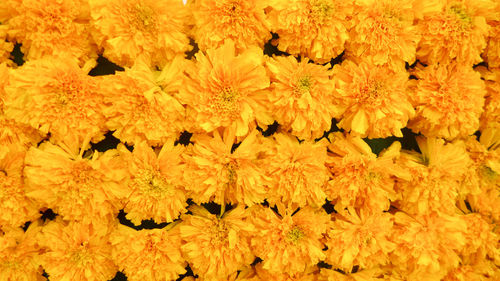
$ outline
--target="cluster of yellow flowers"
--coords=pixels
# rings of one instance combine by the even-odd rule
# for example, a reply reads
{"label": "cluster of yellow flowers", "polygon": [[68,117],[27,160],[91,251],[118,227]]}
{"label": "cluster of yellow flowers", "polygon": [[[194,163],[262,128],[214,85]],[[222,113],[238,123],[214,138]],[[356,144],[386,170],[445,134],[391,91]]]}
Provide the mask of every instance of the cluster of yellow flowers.
{"label": "cluster of yellow flowers", "polygon": [[[277,281],[431,281],[500,280],[500,2],[496,0],[188,0],[185,5],[182,0],[0,0],[0,281],[106,281],[121,271],[128,280]],[[115,68],[106,75],[94,75],[105,60]],[[25,63],[12,60],[13,49],[23,52]],[[376,150],[373,143],[389,144]]]}

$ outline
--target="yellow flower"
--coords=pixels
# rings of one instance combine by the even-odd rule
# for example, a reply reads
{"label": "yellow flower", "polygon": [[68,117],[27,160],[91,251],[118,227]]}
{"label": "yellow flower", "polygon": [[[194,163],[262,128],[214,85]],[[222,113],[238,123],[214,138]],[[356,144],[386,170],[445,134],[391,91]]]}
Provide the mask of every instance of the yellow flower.
{"label": "yellow flower", "polygon": [[374,268],[365,270],[361,270],[357,272],[353,273],[348,273],[344,274],[335,270],[322,268],[319,276],[318,281],[381,281],[386,279],[379,278],[382,272],[381,268]]}
{"label": "yellow flower", "polygon": [[336,118],[340,120],[337,125],[347,131],[362,137],[377,138],[392,136],[403,137],[401,129],[405,127],[408,121],[414,114],[414,110],[408,99],[407,85],[408,81],[408,74],[401,70],[392,70],[386,66],[376,66],[370,61],[362,61],[358,63],[348,60],[339,65],[335,65],[333,69],[334,73],[333,79],[335,84],[334,89],[334,95],[336,99],[336,104],[341,110]]}
{"label": "yellow flower", "polygon": [[473,134],[479,128],[479,118],[482,112],[486,93],[484,81],[481,80],[480,74],[468,66],[459,65],[454,63],[449,65],[443,64],[431,65],[427,67],[418,67],[414,73],[418,80],[413,80],[412,89],[411,102],[416,109],[416,116],[409,121],[408,126],[414,132],[421,133],[427,137],[440,137],[451,140],[456,138],[465,137]]}
{"label": "yellow flower", "polygon": [[325,254],[322,250],[324,247],[322,239],[327,229],[329,217],[322,209],[316,210],[309,207],[305,207],[294,213],[292,209],[285,209],[282,205],[278,207],[280,214],[275,213],[272,209],[258,206],[253,209],[252,222],[255,226],[257,231],[252,239],[252,247],[256,255],[262,259],[262,268],[272,273],[287,273],[291,275],[303,272],[311,266],[316,264],[325,258]]}
{"label": "yellow flower", "polygon": [[473,265],[480,264],[482,261],[489,260],[495,261],[496,263],[500,263],[500,248],[498,247],[500,243],[500,235],[493,232],[493,228],[498,226],[489,223],[489,222],[482,218],[481,214],[475,213],[471,213],[461,216],[461,218],[467,225],[467,231],[464,232],[466,244],[459,251],[462,256],[462,264]]}
{"label": "yellow flower", "polygon": [[301,143],[294,137],[279,133],[273,136],[274,142],[267,152],[265,164],[267,173],[270,178],[269,186],[270,190],[266,200],[272,205],[282,203],[293,208],[308,206],[315,208],[321,207],[325,202],[326,197],[325,190],[329,177],[328,169],[325,165],[327,155],[326,142],[319,142],[305,141]]}
{"label": "yellow flower", "polygon": [[272,112],[273,117],[280,125],[283,130],[287,131],[301,139],[316,139],[322,137],[325,131],[329,130],[331,126],[331,120],[337,114],[331,89],[333,84],[330,80],[330,72],[327,66],[316,65],[308,62],[308,59],[304,58],[299,62],[292,56],[287,57],[275,57],[267,61],[266,65],[270,73],[271,79],[271,94],[268,95],[269,103],[269,111]]}
{"label": "yellow flower", "polygon": [[5,102],[5,116],[18,122],[28,124],[46,134],[50,133],[53,140],[60,142],[69,134],[77,134],[81,143],[87,135],[91,136],[93,141],[97,141],[103,138],[105,130],[104,126],[105,118],[102,112],[104,106],[102,93],[98,81],[93,77],[87,75],[88,70],[80,68],[70,56],[63,59],[47,58],[29,62],[12,72],[5,90],[7,95]]}
{"label": "yellow flower", "polygon": [[[111,130],[115,131],[112,135],[129,144],[134,144],[145,141],[152,146],[160,146],[165,143],[170,139],[175,139],[183,130],[183,125],[185,110],[183,106],[168,92],[163,91],[158,80],[161,74],[155,72],[142,62],[138,61],[132,68],[126,68],[124,72],[120,72],[113,76],[104,76],[101,89],[106,93],[106,100],[111,106],[105,108],[104,113],[107,118],[106,126]],[[175,62],[165,67],[166,71],[171,68],[176,68]]]}
{"label": "yellow flower", "polygon": [[157,154],[144,142],[135,145],[132,154],[122,145],[119,149],[128,166],[128,171],[130,175],[130,180],[127,185],[129,194],[125,201],[124,211],[127,213],[126,217],[130,219],[135,225],[140,225],[142,220],[146,220],[151,218],[158,223],[165,222],[171,222],[177,218],[181,213],[185,212],[186,202],[186,193],[182,184],[182,176],[181,155],[184,149],[182,146],[174,146],[173,141],[165,144]]}
{"label": "yellow flower", "polygon": [[486,38],[488,35],[490,27],[487,23],[487,19],[491,17],[495,1],[489,0],[441,0],[430,3],[435,3],[435,7],[424,12],[417,24],[422,36],[417,49],[417,59],[423,63],[432,64],[440,63],[445,64],[450,61],[455,60],[459,64],[469,67],[482,61],[480,55],[486,47]]}
{"label": "yellow flower", "polygon": [[231,41],[216,49],[210,49],[205,54],[200,52],[196,54],[196,63],[186,66],[184,85],[180,90],[180,96],[182,104],[187,104],[188,108],[187,116],[191,116],[194,128],[190,132],[199,131],[211,132],[220,127],[230,127],[236,129],[236,136],[244,136],[249,132],[249,128],[254,128],[256,120],[262,128],[274,121],[267,113],[264,104],[268,94],[270,82],[263,64],[263,57],[262,50],[258,48],[252,48],[239,55],[235,55],[235,45]]}
{"label": "yellow flower", "polygon": [[415,60],[416,47],[420,39],[417,28],[413,25],[414,17],[413,0],[401,0],[397,1],[389,0],[356,0],[357,12],[353,20],[353,27],[350,31],[350,38],[347,42],[346,46],[346,50],[348,57],[358,58],[365,57],[370,57],[375,65],[387,65],[391,68],[398,69],[404,68],[406,62],[413,63]]}
{"label": "yellow flower", "polygon": [[100,225],[96,226],[72,222],[68,223],[58,219],[43,227],[42,232],[42,238],[46,251],[41,255],[42,265],[52,281],[66,280],[79,281],[88,281],[111,280],[118,270],[112,259],[112,247],[109,241],[110,226],[106,225]]}
{"label": "yellow flower", "polygon": [[[491,28],[489,34],[487,38],[487,45],[482,55],[482,56],[487,63],[489,67],[500,67],[500,19],[493,21],[487,21]],[[498,9],[500,14],[500,4],[498,4]]]}
{"label": "yellow flower", "polygon": [[38,205],[26,196],[26,190],[24,184],[23,173],[25,154],[26,154],[25,150],[14,146],[1,148],[0,153],[0,204],[2,211],[0,214],[0,229],[7,226],[14,227],[20,227],[26,222],[34,219],[39,216]]}
{"label": "yellow flower", "polygon": [[207,210],[199,206],[194,205],[189,208],[192,214],[182,216],[183,221],[180,226],[180,233],[182,240],[181,250],[185,258],[192,268],[195,275],[199,275],[202,280],[211,281],[216,281],[224,279],[238,270],[252,263],[255,256],[252,254],[249,241],[249,237],[255,230],[252,224],[248,223],[247,219],[249,212],[241,205],[225,213],[221,217],[210,214]]}
{"label": "yellow flower", "polygon": [[39,225],[35,222],[29,226],[25,234],[20,227],[10,228],[4,227],[0,228],[0,280],[13,281],[40,281],[47,280],[42,275],[43,270],[40,266],[39,254],[41,251],[40,246],[37,241],[40,229]]}
{"label": "yellow flower", "polygon": [[131,67],[140,57],[150,67],[156,66],[161,68],[178,54],[182,54],[190,49],[189,40],[187,36],[189,16],[188,11],[181,1],[173,0],[112,0],[108,1],[90,0],[93,31],[94,38],[100,48],[104,49],[103,55],[119,65]]}
{"label": "yellow flower", "polygon": [[120,270],[124,272],[128,280],[135,281],[149,280],[166,281],[176,280],[179,274],[185,273],[186,262],[182,257],[180,249],[180,241],[179,228],[175,222],[162,229],[154,229],[137,231],[125,226],[120,225],[110,237],[110,242],[112,246],[112,253],[114,261],[119,265]]}
{"label": "yellow flower", "polygon": [[[6,39],[8,28],[8,26],[4,24],[0,23],[0,68],[4,67],[3,65],[4,63],[11,64],[12,64],[9,60],[10,54],[14,47],[14,46],[11,42],[7,42]],[[4,75],[0,75],[1,78]]]}
{"label": "yellow flower", "polygon": [[485,100],[484,111],[481,116],[480,121],[480,130],[482,131],[490,127],[495,128],[500,128],[500,68],[491,68],[479,67],[475,69],[481,73],[482,79],[484,79],[486,87],[486,95]]}
{"label": "yellow flower", "polygon": [[354,266],[357,265],[361,268],[371,268],[376,266],[388,264],[389,262],[388,254],[394,250],[395,246],[390,240],[393,224],[393,216],[386,212],[357,211],[351,207],[347,210],[333,215],[334,220],[331,225],[327,233],[326,246],[328,247],[326,261],[329,264],[346,272],[351,272]]}
{"label": "yellow flower", "polygon": [[225,43],[233,40],[239,53],[251,47],[258,47],[262,48],[267,41],[271,38],[270,25],[264,10],[267,6],[269,2],[262,0],[196,0],[187,5],[193,14],[194,21],[193,36],[200,49],[204,51],[213,48],[221,47]]}
{"label": "yellow flower", "polygon": [[90,23],[90,14],[88,1],[84,0],[62,0],[58,1],[48,0],[23,0],[21,1],[9,1],[7,9],[10,13],[7,20],[9,41],[21,43],[21,51],[25,54],[24,60],[40,59],[45,56],[58,57],[53,60],[64,60],[67,55],[73,56],[81,66],[89,62],[94,65],[97,57],[97,49],[92,39],[89,31]]}
{"label": "yellow flower", "polygon": [[[307,267],[304,272],[300,272],[293,274],[285,271],[276,273],[263,268],[263,264],[260,263],[255,266],[255,277],[252,279],[244,279],[241,281],[265,281],[269,280],[278,281],[317,281],[318,275],[318,267],[314,266]],[[240,281],[240,279],[235,280]]]}
{"label": "yellow flower", "polygon": [[37,148],[33,147],[28,151],[25,161],[26,166],[24,170],[26,181],[27,196],[39,202],[44,206],[50,208],[67,220],[73,220],[88,223],[104,220],[114,220],[119,212],[123,207],[121,201],[127,196],[126,191],[121,186],[128,177],[116,150],[109,150],[101,154],[97,151],[84,154],[86,147],[85,143],[79,152],[78,142],[73,139],[68,139],[67,143],[62,143],[60,147],[47,142],[42,144]]}
{"label": "yellow flower", "polygon": [[395,180],[394,176],[406,178],[408,173],[393,162],[399,158],[401,146],[397,141],[377,157],[371,150],[368,144],[358,137],[354,137],[349,135],[345,136],[341,133],[335,133],[328,148],[330,152],[327,161],[327,166],[331,174],[331,177],[326,190],[328,199],[335,205],[335,209],[339,211],[347,207],[351,207],[372,212],[381,212],[389,209],[390,205],[390,200],[394,201],[398,197],[394,189]]}
{"label": "yellow flower", "polygon": [[421,152],[405,151],[401,153],[401,158],[399,164],[410,173],[410,178],[398,179],[396,183],[395,189],[400,197],[394,204],[399,208],[410,214],[428,214],[431,212],[440,212],[453,215],[456,211],[456,205],[460,185],[471,162],[470,158],[465,149],[465,145],[463,141],[458,141],[450,143],[446,143],[441,139],[417,137],[417,142]]}
{"label": "yellow flower", "polygon": [[465,245],[466,241],[463,234],[467,227],[466,223],[459,217],[433,213],[426,215],[417,215],[412,217],[402,212],[395,213],[395,221],[392,239],[396,246],[390,257],[391,262],[397,267],[397,270],[403,272],[407,281],[416,281],[421,280],[438,281],[442,279],[450,269],[455,268],[459,265],[460,261],[457,251]]}
{"label": "yellow flower", "polygon": [[255,129],[233,149],[236,144],[235,130],[227,129],[220,133],[216,130],[212,136],[206,135],[193,136],[194,145],[190,151],[185,157],[186,166],[184,175],[187,189],[191,192],[193,201],[197,203],[205,203],[211,201],[223,205],[227,203],[236,204],[240,203],[249,206],[263,202],[268,192],[266,184],[270,180],[265,174],[265,167],[262,154],[268,147],[263,144],[262,135]]}
{"label": "yellow flower", "polygon": [[309,58],[318,63],[325,63],[341,54],[344,50],[344,45],[349,37],[347,29],[349,28],[348,22],[353,10],[352,1],[330,0],[275,0],[271,2],[271,9],[269,13],[269,18],[272,25],[272,31],[278,34],[280,39],[275,40],[280,50],[291,54]]}

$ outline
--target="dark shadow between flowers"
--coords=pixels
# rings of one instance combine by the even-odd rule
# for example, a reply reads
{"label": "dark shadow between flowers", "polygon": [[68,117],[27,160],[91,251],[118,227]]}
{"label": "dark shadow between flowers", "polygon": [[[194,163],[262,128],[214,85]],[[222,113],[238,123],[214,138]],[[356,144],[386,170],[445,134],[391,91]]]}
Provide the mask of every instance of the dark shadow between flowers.
{"label": "dark shadow between flowers", "polygon": [[277,44],[273,44],[273,41],[277,41],[275,40],[279,39],[279,35],[276,33],[270,33],[272,34],[272,38],[264,45],[264,52],[263,50],[264,55],[266,55],[272,57],[273,55],[280,56],[288,56],[291,54],[279,50]]}
{"label": "dark shadow between flowers", "polygon": [[193,134],[187,131],[183,131],[179,137],[174,143],[174,145],[176,145],[180,144],[186,146],[190,144],[194,144],[190,140]]}
{"label": "dark shadow between flowers", "polygon": [[[202,206],[209,212],[214,215],[220,215],[221,211],[221,205],[217,204],[213,202],[209,202],[207,203],[202,203],[201,206]],[[225,212],[226,212],[236,207],[230,204],[226,204],[225,207]]]}
{"label": "dark shadow between flowers", "polygon": [[25,63],[24,57],[24,53],[22,53],[21,49],[21,45],[23,44],[17,43],[16,43],[11,53],[10,54],[10,58],[16,65],[21,66]]}
{"label": "dark shadow between flowers", "polygon": [[263,128],[259,127],[257,127],[257,130],[261,132],[264,137],[267,137],[273,135],[277,130],[279,126],[279,125],[275,120],[274,123],[268,126],[268,127],[265,131]]}
{"label": "dark shadow between flowers", "polygon": [[97,60],[97,64],[88,74],[88,75],[93,76],[114,75],[117,71],[124,71],[123,67],[117,65],[101,55],[100,54]]}
{"label": "dark shadow between flowers", "polygon": [[336,213],[337,213],[334,208],[334,206],[331,202],[331,201],[325,199],[325,204],[322,205],[323,210],[324,209],[327,214]]}
{"label": "dark shadow between flowers", "polygon": [[143,220],[142,220],[141,224],[137,226],[137,225],[133,224],[130,220],[126,218],[126,214],[123,209],[119,211],[118,217],[120,224],[127,226],[136,230],[149,229],[160,229],[166,227],[169,223],[163,222],[165,223],[156,223],[153,219]]}
{"label": "dark shadow between flowers", "polygon": [[[113,136],[114,131],[109,131],[105,134],[105,138],[101,141],[97,143],[91,143],[91,149],[95,151],[96,150],[100,152],[103,152],[112,149],[116,149],[118,145],[120,142],[120,140]],[[133,146],[130,146],[126,144],[124,144],[128,150],[132,152],[133,150]]]}
{"label": "dark shadow between flowers", "polygon": [[394,136],[386,138],[376,138],[372,139],[366,138],[364,140],[370,147],[373,153],[378,155],[385,149],[389,147],[396,141],[400,142],[402,146],[402,149],[415,151],[421,153],[415,137],[419,135],[406,128],[402,128],[403,137],[394,137]]}
{"label": "dark shadow between flowers", "polygon": [[184,57],[187,59],[192,59],[199,50],[198,44],[193,40],[195,39],[189,38],[190,40],[190,44],[193,48],[185,53],[186,56]]}

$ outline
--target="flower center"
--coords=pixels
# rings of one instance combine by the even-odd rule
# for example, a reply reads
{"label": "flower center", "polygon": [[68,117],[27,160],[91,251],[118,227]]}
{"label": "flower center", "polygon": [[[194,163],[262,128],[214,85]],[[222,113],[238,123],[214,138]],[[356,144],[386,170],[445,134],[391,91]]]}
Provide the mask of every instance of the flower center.
{"label": "flower center", "polygon": [[93,169],[85,160],[79,160],[79,161],[74,162],[72,176],[73,174],[73,180],[76,185],[77,186],[81,186],[86,188],[88,187],[92,187],[92,183],[94,182]]}
{"label": "flower center", "polygon": [[286,237],[288,241],[294,244],[297,244],[305,235],[303,231],[298,227],[294,227],[294,228],[287,232],[287,233]]}
{"label": "flower center", "polygon": [[232,185],[236,183],[237,181],[237,170],[239,167],[238,163],[234,160],[232,160],[228,163],[227,163],[224,165],[227,170],[228,184]]}
{"label": "flower center", "polygon": [[225,243],[228,239],[228,233],[229,229],[225,222],[219,219],[215,219],[217,220],[212,224],[210,228],[211,238],[211,243],[214,245],[219,245]]}
{"label": "flower center", "polygon": [[480,167],[482,175],[487,179],[493,181],[497,180],[498,179],[500,175],[494,171],[494,170],[489,167],[485,165],[483,165]]}
{"label": "flower center", "polygon": [[333,13],[333,8],[331,4],[329,1],[323,0],[313,0],[312,2],[311,0],[311,5],[310,12],[314,18],[320,22],[323,22],[330,18]]}
{"label": "flower center", "polygon": [[240,107],[239,102],[241,99],[241,92],[237,91],[231,87],[224,87],[220,92],[212,96],[210,100],[210,107],[224,117],[227,117],[231,119],[237,119]]}
{"label": "flower center", "polygon": [[86,241],[81,243],[80,243],[79,247],[73,252],[70,258],[70,259],[75,265],[80,266],[86,266],[92,259],[91,260],[91,255],[88,250],[88,242]]}
{"label": "flower center", "polygon": [[79,75],[75,73],[65,73],[59,78],[59,82],[58,89],[60,90],[57,95],[56,100],[62,105],[66,105],[72,100],[78,97],[86,95],[87,89],[85,83]]}
{"label": "flower center", "polygon": [[139,30],[144,31],[151,31],[156,29],[157,28],[157,24],[155,18],[155,12],[151,7],[138,4],[133,7],[132,7],[130,13],[135,16],[133,16],[131,22],[133,26]]}
{"label": "flower center", "polygon": [[162,176],[157,172],[150,169],[141,170],[136,176],[135,180],[141,192],[158,197],[166,196],[172,195],[172,185],[167,183],[163,176]]}
{"label": "flower center", "polygon": [[299,79],[295,87],[294,88],[294,93],[296,97],[299,97],[306,93],[310,92],[310,90],[312,86],[312,81],[310,76],[304,76]]}
{"label": "flower center", "polygon": [[383,96],[384,92],[384,85],[382,82],[378,81],[371,81],[360,88],[360,100],[361,100],[363,104],[370,105],[378,105],[380,102],[380,98]]}
{"label": "flower center", "polygon": [[469,25],[472,23],[472,19],[468,14],[464,8],[459,5],[454,5],[449,8],[450,12],[454,13],[461,21],[464,25]]}

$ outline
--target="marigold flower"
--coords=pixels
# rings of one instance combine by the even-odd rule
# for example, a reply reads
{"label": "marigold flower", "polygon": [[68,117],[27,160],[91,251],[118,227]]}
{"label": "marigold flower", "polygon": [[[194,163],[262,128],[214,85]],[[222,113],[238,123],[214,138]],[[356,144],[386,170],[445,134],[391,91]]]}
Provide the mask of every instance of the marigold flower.
{"label": "marigold flower", "polygon": [[20,227],[10,228],[1,227],[0,232],[0,280],[33,281],[42,281],[47,279],[42,276],[43,269],[40,266],[39,258],[40,248],[37,242],[37,238],[40,228],[36,223],[32,223],[25,233]]}
{"label": "marigold flower", "polygon": [[353,12],[353,6],[352,1],[328,0],[295,0],[291,1],[283,0],[274,0],[271,4],[271,9],[269,12],[269,17],[273,32],[277,33],[280,37],[276,41],[280,50],[294,55],[298,55],[307,57],[318,63],[325,63],[341,54],[344,50],[344,46],[349,37],[348,32],[350,16]]}
{"label": "marigold flower", "polygon": [[342,273],[335,270],[328,269],[322,268],[318,277],[318,281],[373,281],[384,280],[379,277],[383,271],[379,268],[374,268],[362,270],[358,271],[354,273]]}
{"label": "marigold flower", "polygon": [[118,267],[114,263],[112,259],[112,247],[109,241],[110,226],[104,225],[96,226],[72,222],[70,223],[57,219],[42,228],[42,235],[46,250],[41,256],[43,267],[52,280],[56,281],[63,280],[86,281],[109,280],[117,273]]}
{"label": "marigold flower", "polygon": [[268,97],[269,101],[269,111],[272,112],[273,117],[280,125],[283,130],[289,131],[301,139],[316,139],[322,137],[325,131],[329,130],[331,126],[331,120],[337,114],[331,89],[333,85],[330,80],[330,72],[327,66],[316,65],[308,62],[308,59],[304,58],[299,62],[292,56],[286,57],[276,57],[268,60],[266,64],[271,76],[271,93]]}
{"label": "marigold flower", "polygon": [[500,68],[491,68],[487,69],[483,67],[476,68],[480,73],[485,82],[486,88],[486,95],[485,100],[484,111],[481,116],[480,121],[480,130],[482,131],[490,127],[500,128]]}
{"label": "marigold flower", "polygon": [[[487,63],[489,67],[500,67],[500,20],[493,21],[487,21],[491,28],[489,34],[487,38],[487,45],[482,55],[482,56]],[[498,8],[499,12],[500,14],[500,8]],[[500,7],[500,5],[496,6]]]}
{"label": "marigold flower", "polygon": [[421,133],[427,137],[442,137],[450,140],[471,135],[479,128],[479,118],[482,112],[486,93],[484,81],[482,81],[479,74],[469,67],[452,63],[454,64],[439,64],[426,67],[418,67],[414,73],[418,80],[411,80],[415,82],[411,85],[412,93],[410,100],[413,105],[416,109],[416,116],[409,121],[408,127],[417,133]]}
{"label": "marigold flower", "polygon": [[357,265],[361,268],[370,268],[389,263],[388,254],[394,250],[395,246],[390,240],[393,224],[392,219],[392,215],[386,212],[371,213],[363,210],[357,211],[351,207],[347,210],[333,215],[334,220],[327,232],[326,246],[329,248],[326,252],[326,262],[330,264],[335,268],[338,268],[346,272],[351,272],[353,267]]}
{"label": "marigold flower", "polygon": [[193,201],[197,203],[205,203],[211,201],[223,205],[227,203],[236,204],[240,203],[249,206],[263,202],[268,192],[266,184],[270,180],[265,174],[263,152],[268,148],[263,143],[262,137],[258,131],[254,130],[234,148],[236,144],[235,130],[227,129],[222,133],[215,131],[212,136],[206,135],[193,136],[194,145],[190,151],[185,157],[186,166],[184,175],[187,189],[191,192]]}
{"label": "marigold flower", "polygon": [[[11,42],[7,42],[6,39],[8,28],[8,26],[0,23],[0,67],[1,69],[3,63],[9,63],[9,59],[11,51],[13,50],[14,46]],[[1,78],[3,76],[1,75],[0,75]]]}
{"label": "marigold flower", "polygon": [[[185,110],[183,106],[169,93],[164,92],[158,83],[157,79],[160,74],[153,71],[143,62],[139,61],[131,68],[126,68],[124,72],[120,72],[113,76],[105,76],[102,89],[106,92],[106,100],[111,106],[104,108],[104,114],[108,117],[106,124],[109,129],[115,131],[112,135],[129,144],[135,144],[146,140],[150,146],[160,146],[165,143],[170,139],[175,139],[183,130],[183,125]],[[166,69],[171,67],[176,68],[175,64],[169,64]]]}
{"label": "marigold flower", "polygon": [[16,1],[9,1],[6,5],[13,5],[10,8],[11,13],[7,21],[8,27],[8,41],[22,43],[21,50],[24,54],[25,60],[39,59],[45,56],[56,57],[63,60],[68,55],[72,56],[78,60],[79,65],[83,65],[89,62],[94,65],[97,57],[97,49],[91,37],[89,30],[90,13],[89,8],[88,1],[84,0],[62,0],[58,1],[48,0],[20,0]]}
{"label": "marigold flower", "polygon": [[356,0],[357,12],[353,20],[353,27],[350,31],[350,38],[346,44],[347,56],[355,58],[370,57],[375,65],[387,65],[392,68],[397,69],[404,68],[406,62],[413,63],[415,60],[416,47],[420,39],[417,28],[413,25],[414,17],[413,0],[391,1],[393,0]]}
{"label": "marigold flower", "polygon": [[124,210],[127,214],[126,217],[132,221],[135,225],[140,225],[142,220],[152,219],[159,223],[164,222],[171,222],[186,210],[187,202],[186,193],[182,184],[182,162],[181,155],[185,149],[181,146],[174,146],[173,140],[164,145],[157,155],[145,142],[135,145],[132,154],[124,146],[120,146],[119,150],[126,161],[131,180],[128,183],[129,195],[125,202]]}
{"label": "marigold flower", "polygon": [[467,224],[458,217],[441,214],[433,213],[425,215],[417,215],[412,217],[402,212],[395,213],[395,222],[392,240],[396,245],[390,257],[391,262],[406,274],[406,280],[410,281],[423,280],[438,281],[442,279],[450,269],[455,268],[459,265],[460,261],[457,251],[463,247],[466,242],[464,234],[467,228]]}
{"label": "marigold flower", "polygon": [[179,274],[185,273],[185,266],[187,265],[181,254],[180,247],[181,242],[178,228],[176,222],[161,229],[146,229],[138,231],[128,227],[120,225],[110,237],[110,242],[113,248],[112,253],[114,261],[119,265],[120,270],[124,272],[128,280],[133,281],[151,280],[166,281],[177,280]]}
{"label": "marigold flower", "polygon": [[[314,266],[307,267],[304,272],[300,272],[293,274],[285,271],[283,272],[276,273],[263,268],[263,264],[260,263],[255,266],[255,271],[256,275],[255,275],[254,279],[248,279],[248,281],[262,281],[266,280],[281,281],[318,281],[318,267]],[[247,281],[247,278],[242,280]],[[239,279],[236,280],[239,281]]]}
{"label": "marigold flower", "polygon": [[27,196],[52,209],[65,219],[89,223],[108,219],[114,220],[122,206],[121,201],[128,195],[122,187],[128,177],[116,150],[109,150],[101,154],[96,151],[84,154],[86,144],[79,150],[77,141],[69,139],[67,143],[62,143],[60,147],[47,142],[41,144],[38,148],[32,147],[26,155],[25,162],[26,166],[24,170],[25,175]]}
{"label": "marigold flower", "polygon": [[436,211],[453,215],[456,211],[456,204],[458,197],[459,186],[463,179],[467,169],[471,163],[463,142],[459,141],[445,144],[444,140],[440,139],[417,137],[417,142],[422,154],[411,151],[402,151],[399,164],[410,173],[410,177],[406,179],[397,179],[395,187],[396,192],[400,195],[400,200],[394,203],[402,210],[410,214],[426,214]]}
{"label": "marigold flower", "polygon": [[21,150],[17,147],[13,146],[0,149],[0,208],[3,212],[0,212],[0,228],[8,227],[20,227],[26,222],[34,219],[39,216],[38,207],[35,203],[26,196],[26,191],[24,185],[23,173],[25,153],[24,149]]}
{"label": "marigold flower", "polygon": [[182,103],[188,106],[187,116],[191,116],[194,129],[189,131],[200,131],[211,132],[220,127],[231,127],[236,129],[236,136],[245,136],[255,124],[256,120],[262,128],[275,122],[268,114],[264,104],[268,94],[268,89],[270,82],[263,64],[263,55],[261,49],[253,48],[239,55],[235,56],[235,47],[233,42],[229,42],[217,49],[207,50],[206,55],[200,52],[196,54],[196,63],[186,66],[185,86],[180,89],[180,98]]}
{"label": "marigold flower", "polygon": [[251,251],[249,237],[255,230],[254,226],[248,223],[247,219],[249,212],[241,205],[225,213],[221,216],[212,215],[205,208],[194,205],[189,208],[193,215],[183,215],[180,227],[180,233],[182,240],[181,252],[193,270],[194,274],[199,275],[202,280],[213,281],[224,279],[246,265],[251,264],[255,257]]}
{"label": "marigold flower", "polygon": [[500,263],[500,248],[498,248],[500,241],[500,235],[493,232],[494,225],[488,223],[489,222],[482,218],[481,214],[475,213],[470,213],[460,217],[467,225],[467,230],[464,234],[466,243],[460,251],[462,255],[462,264],[467,264],[472,265],[479,264],[485,260],[493,260]]}
{"label": "marigold flower", "polygon": [[256,255],[262,259],[262,268],[273,273],[281,273],[285,272],[291,275],[303,272],[309,267],[317,263],[326,257],[324,256],[322,238],[326,231],[329,221],[329,216],[322,210],[316,210],[309,207],[305,207],[294,213],[292,209],[285,209],[282,205],[278,207],[280,214],[275,213],[272,209],[260,206],[256,206],[253,211],[252,222],[255,226],[257,231],[252,239],[252,246]]}
{"label": "marigold flower", "polygon": [[500,269],[494,265],[492,261],[488,260],[483,260],[477,264],[471,265],[461,265],[455,268],[450,270],[448,274],[441,280],[446,281],[454,281],[477,280],[482,281],[495,280],[500,274]]}
{"label": "marigold flower", "polygon": [[328,169],[325,165],[327,155],[326,142],[319,142],[305,141],[301,143],[294,137],[280,133],[273,135],[274,143],[268,150],[265,165],[270,180],[269,185],[270,189],[266,200],[272,205],[282,203],[293,208],[308,206],[315,208],[321,207],[325,202],[326,197],[325,190],[329,177]]}
{"label": "marigold flower", "polygon": [[190,49],[187,33],[188,29],[189,13],[181,1],[173,0],[114,0],[108,1],[90,0],[93,34],[95,40],[100,48],[104,49],[104,56],[119,65],[131,67],[138,58],[144,59],[148,66],[156,66],[161,68],[178,54],[182,54]]}
{"label": "marigold flower", "polygon": [[5,103],[5,116],[18,122],[28,124],[46,134],[50,133],[52,138],[57,142],[61,142],[68,134],[77,134],[81,143],[87,135],[91,136],[93,141],[97,141],[103,138],[105,116],[101,113],[104,106],[103,98],[98,81],[93,77],[87,75],[87,71],[79,67],[72,58],[67,57],[63,60],[46,58],[39,60],[28,62],[22,67],[12,72],[8,83],[5,88],[7,96]]}
{"label": "marigold flower", "polygon": [[392,136],[403,137],[401,129],[405,127],[409,118],[413,118],[414,110],[408,99],[407,85],[408,81],[408,75],[406,72],[393,70],[385,66],[374,66],[372,62],[368,61],[362,61],[358,63],[348,60],[339,65],[335,65],[333,69],[334,92],[336,100],[336,104],[340,109],[339,115],[336,118],[340,120],[337,126],[362,137],[377,138]]}
{"label": "marigold flower", "polygon": [[395,176],[407,178],[406,172],[395,164],[395,160],[399,158],[401,146],[400,142],[395,142],[378,156],[372,152],[368,144],[358,137],[347,135],[345,136],[341,133],[335,133],[328,148],[330,152],[327,161],[327,166],[331,174],[326,191],[328,199],[332,201],[337,211],[343,210],[347,207],[352,207],[372,212],[381,212],[389,209],[390,205],[390,200],[393,201],[398,197],[394,190]]}
{"label": "marigold flower", "polygon": [[455,59],[458,64],[469,66],[478,63],[482,61],[480,55],[486,46],[486,39],[489,33],[490,26],[487,24],[487,20],[492,16],[492,7],[496,6],[492,0],[442,0],[440,1],[435,1],[435,7],[424,12],[422,18],[418,21],[417,25],[422,36],[417,49],[417,59],[423,63],[432,64],[440,63],[445,64]]}
{"label": "marigold flower", "polygon": [[270,24],[264,10],[268,5],[268,1],[258,0],[197,0],[187,5],[193,13],[194,27],[192,31],[194,38],[200,49],[204,51],[213,48],[221,47],[225,43],[229,41],[234,41],[237,51],[240,52],[252,47],[258,47],[262,48],[267,41],[271,39]]}

